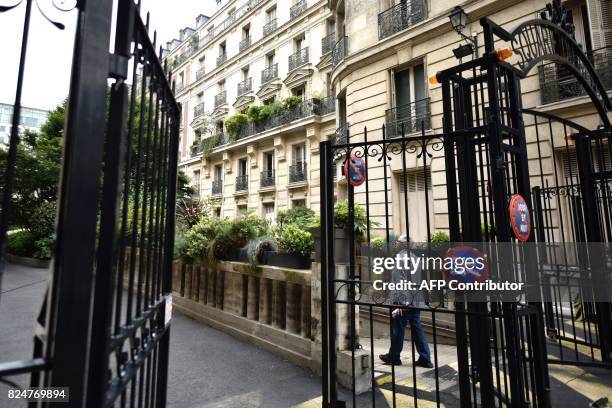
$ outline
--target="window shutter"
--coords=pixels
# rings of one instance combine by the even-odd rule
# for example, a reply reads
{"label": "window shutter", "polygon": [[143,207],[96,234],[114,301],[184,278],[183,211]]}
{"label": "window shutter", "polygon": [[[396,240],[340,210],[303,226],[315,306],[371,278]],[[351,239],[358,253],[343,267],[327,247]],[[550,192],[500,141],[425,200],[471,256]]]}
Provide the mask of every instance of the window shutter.
{"label": "window shutter", "polygon": [[404,176],[406,176],[406,187],[408,190],[408,192],[425,191],[426,186],[428,191],[432,189],[431,174],[429,167],[426,170],[425,176],[422,169],[410,170],[405,173],[399,173],[398,181],[399,183],[399,189],[402,194],[405,192],[404,185]]}
{"label": "window shutter", "polygon": [[587,0],[588,15],[591,27],[591,39],[593,49],[597,49],[612,45],[612,0]]}

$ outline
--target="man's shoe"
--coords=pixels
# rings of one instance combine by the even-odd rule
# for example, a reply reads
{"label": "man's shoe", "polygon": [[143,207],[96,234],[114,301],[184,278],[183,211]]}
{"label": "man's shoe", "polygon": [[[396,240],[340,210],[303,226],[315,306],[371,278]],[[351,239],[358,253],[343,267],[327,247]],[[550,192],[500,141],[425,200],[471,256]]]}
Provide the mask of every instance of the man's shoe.
{"label": "man's shoe", "polygon": [[421,357],[414,363],[417,366],[425,368],[433,368],[433,364],[429,361]]}
{"label": "man's shoe", "polygon": [[385,364],[390,365],[402,365],[402,363],[400,359],[394,359],[388,354],[383,354],[379,355],[379,357]]}

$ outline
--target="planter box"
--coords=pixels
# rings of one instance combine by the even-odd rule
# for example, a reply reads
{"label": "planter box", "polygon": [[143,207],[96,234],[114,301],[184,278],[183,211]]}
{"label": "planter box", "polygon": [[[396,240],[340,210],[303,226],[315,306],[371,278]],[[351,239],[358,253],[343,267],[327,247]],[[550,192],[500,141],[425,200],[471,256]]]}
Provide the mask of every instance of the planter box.
{"label": "planter box", "polygon": [[229,252],[229,253],[224,256],[221,260],[225,261],[240,262],[244,262],[248,263],[249,261],[246,249],[244,248],[240,248]]}
{"label": "planter box", "polygon": [[266,265],[282,267],[294,269],[311,269],[311,262],[310,258],[299,254],[295,254],[283,253],[272,251],[264,251],[262,255],[262,263]]}
{"label": "planter box", "polygon": [[[350,244],[348,230],[336,228],[334,231],[334,263],[349,263],[350,258],[349,254]],[[312,235],[314,239],[315,245],[314,244],[315,258],[315,262],[321,262],[321,256],[322,252],[321,243],[321,230],[319,226],[315,228],[310,228],[309,231]],[[355,248],[358,249],[359,243],[355,242]]]}

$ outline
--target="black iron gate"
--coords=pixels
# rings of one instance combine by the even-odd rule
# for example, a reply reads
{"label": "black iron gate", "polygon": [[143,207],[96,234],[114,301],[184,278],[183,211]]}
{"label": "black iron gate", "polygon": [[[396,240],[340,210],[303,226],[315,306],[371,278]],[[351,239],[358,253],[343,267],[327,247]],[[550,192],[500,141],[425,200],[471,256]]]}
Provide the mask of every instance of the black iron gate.
{"label": "black iron gate", "polygon": [[[111,0],[97,1],[81,0],[55,6],[63,11],[77,8],[78,17],[64,135],[64,150],[59,193],[54,250],[45,298],[39,315],[32,360],[0,363],[0,379],[10,383],[13,376],[30,373],[32,387],[68,387],[71,406],[103,407],[108,406],[165,406],[171,306],[171,274],[174,238],[174,217],[180,109],[174,98],[167,71],[160,63],[155,37],[150,41],[148,23],[141,21],[140,7],[131,0],[118,0],[115,11]],[[13,126],[8,151],[4,179],[0,238],[2,247],[0,271],[4,270],[6,233],[12,228],[10,213],[15,163],[15,152],[20,142],[19,126]],[[25,22],[13,123],[18,123],[30,21],[34,0],[25,0]],[[0,10],[10,14],[20,3]],[[117,23],[111,25],[114,11]]]}
{"label": "black iron gate", "polygon": [[[602,117],[603,126],[593,132],[564,119],[523,109],[520,82],[536,62],[548,58],[568,65],[592,98],[599,113],[606,113],[610,105],[588,60],[578,55],[579,49],[555,24],[540,19],[522,24],[511,34],[486,18],[482,20],[485,42],[484,56],[436,74],[443,93],[443,134],[426,134],[423,122],[421,135],[407,134],[408,128],[394,123],[394,131],[353,132],[321,145],[322,304],[323,380],[324,406],[345,406],[338,394],[337,382],[349,389],[352,406],[417,404],[422,400],[449,406],[550,406],[548,363],[609,366],[610,302],[592,302],[593,297],[561,279],[560,270],[566,273],[572,268],[563,247],[554,247],[571,235],[573,242],[610,242],[610,130],[607,117]],[[533,233],[519,251],[497,254],[499,277],[511,276],[533,288],[543,289],[543,301],[503,302],[491,297],[487,302],[464,302],[461,297],[433,293],[425,304],[400,303],[373,289],[372,257],[391,255],[395,234],[407,234],[429,251],[442,233],[433,226],[450,231],[449,242],[488,243],[495,244],[517,242],[510,228],[509,200],[516,193],[524,197],[534,216]],[[415,367],[383,366],[376,355],[388,350],[394,323],[392,311],[399,308],[418,315],[429,332],[433,369],[427,372]],[[584,261],[582,275],[609,292],[609,284],[594,281],[610,274],[593,272],[605,270],[608,256],[602,246],[577,255],[572,262]],[[510,42],[521,58],[520,69],[503,61],[495,47],[495,41]],[[364,162],[365,181],[357,187],[341,175],[347,163],[353,167],[353,159]],[[338,236],[334,202],[346,198],[346,243]],[[409,355],[414,362],[422,351],[411,337]],[[568,203],[550,202],[563,191],[568,193]],[[573,299],[585,317],[581,322],[574,314]],[[423,270],[431,278],[440,277],[440,270]],[[449,336],[454,347],[445,350],[444,337]],[[610,293],[598,293],[597,299],[610,299]],[[560,183],[557,172],[570,172]],[[446,191],[433,198],[435,188]],[[537,50],[542,38],[546,50]],[[565,55],[554,54],[558,48],[565,50]],[[564,47],[547,44],[564,41]]]}

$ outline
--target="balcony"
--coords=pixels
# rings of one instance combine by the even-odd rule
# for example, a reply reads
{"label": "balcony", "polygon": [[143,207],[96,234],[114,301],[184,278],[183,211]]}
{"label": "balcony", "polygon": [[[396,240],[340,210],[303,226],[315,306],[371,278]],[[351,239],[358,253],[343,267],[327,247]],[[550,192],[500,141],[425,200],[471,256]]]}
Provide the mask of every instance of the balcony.
{"label": "balcony", "polygon": [[250,35],[245,37],[240,41],[239,46],[239,52],[242,52],[249,48],[251,45],[251,37]]}
{"label": "balcony", "polygon": [[235,190],[237,192],[244,192],[248,191],[248,175],[240,175],[236,177]]}
{"label": "balcony", "polygon": [[277,19],[275,18],[266,23],[263,27],[263,37],[265,37],[273,33],[277,28]]}
{"label": "balcony", "polygon": [[202,102],[194,107],[194,118],[196,118],[204,114],[204,103]]}
{"label": "balcony", "polygon": [[216,95],[215,94],[214,103],[215,108],[216,108],[223,105],[227,103],[226,98],[226,91],[222,91],[222,92]]}
{"label": "balcony", "polygon": [[332,53],[332,62],[334,67],[338,65],[348,54],[348,37],[343,35],[335,44]]}
{"label": "balcony", "polygon": [[322,42],[321,48],[322,46],[322,55],[324,55],[330,52],[331,52],[334,47],[336,39],[336,33],[332,33],[322,39],[321,44]]}
{"label": "balcony", "polygon": [[185,86],[184,83],[181,83],[177,84],[175,89],[175,93],[179,93],[184,90]]}
{"label": "balcony", "polygon": [[264,0],[248,0],[244,5],[237,9],[230,15],[224,20],[208,32],[204,37],[200,39],[200,45],[201,47],[208,43],[225,32],[239,19],[248,13],[255,8],[255,7]]}
{"label": "balcony", "polygon": [[321,116],[329,114],[333,112],[335,112],[335,105],[336,99],[332,96],[327,96],[329,97],[322,98],[318,100],[318,108],[319,109],[315,108],[315,114],[321,115]]}
{"label": "balcony", "polygon": [[212,195],[221,195],[222,193],[223,187],[222,180],[218,179],[212,181]]}
{"label": "balcony", "polygon": [[205,68],[203,67],[196,71],[196,80],[198,80],[202,78],[205,74]]}
{"label": "balcony", "polygon": [[[546,104],[580,96],[586,95],[586,92],[578,80],[563,66],[551,62],[538,66],[538,70],[540,83],[541,103]],[[594,67],[597,74],[606,90],[612,90],[612,46],[591,51],[587,53],[587,56]]]}
{"label": "balcony", "polygon": [[240,96],[252,91],[252,78],[250,77],[237,84],[237,95]]}
{"label": "balcony", "polygon": [[227,60],[227,55],[228,54],[224,53],[220,55],[219,55],[216,60],[216,67],[219,67],[224,64]]}
{"label": "balcony", "polygon": [[198,141],[192,145],[190,151],[190,157],[195,157],[203,153],[203,144],[199,141]]}
{"label": "balcony", "polygon": [[295,5],[290,8],[290,19],[292,20],[298,17],[303,14],[306,10],[307,6],[307,4],[306,0],[300,0],[295,3]]}
{"label": "balcony", "polygon": [[260,187],[263,188],[273,187],[275,184],[275,173],[274,169],[270,169],[265,171],[261,172],[260,177]]}
{"label": "balcony", "polygon": [[307,180],[306,173],[306,163],[299,161],[289,167],[289,183],[294,183],[303,182]]}
{"label": "balcony", "polygon": [[349,140],[349,130],[350,124],[347,122],[336,129],[333,144],[340,145],[347,144]]}
{"label": "balcony", "polygon": [[278,78],[278,64],[276,63],[274,64],[269,66],[261,72],[261,81],[262,85],[271,81],[277,78]]}
{"label": "balcony", "polygon": [[293,54],[289,56],[289,71],[295,70],[295,69],[308,63],[309,59],[308,47],[304,47]]}
{"label": "balcony", "polygon": [[414,102],[386,110],[385,114],[386,122],[386,129],[385,138],[401,137],[408,134],[422,131],[422,129],[431,129],[430,101],[428,97]]}
{"label": "balcony", "polygon": [[402,0],[400,3],[382,12],[378,16],[379,39],[383,39],[414,25],[426,19],[427,17],[427,9],[425,0]]}

